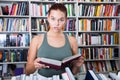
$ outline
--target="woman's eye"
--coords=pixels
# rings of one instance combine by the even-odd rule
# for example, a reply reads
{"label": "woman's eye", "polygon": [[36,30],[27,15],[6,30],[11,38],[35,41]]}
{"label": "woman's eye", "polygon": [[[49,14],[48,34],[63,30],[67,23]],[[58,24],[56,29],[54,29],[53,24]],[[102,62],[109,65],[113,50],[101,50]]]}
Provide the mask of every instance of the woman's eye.
{"label": "woman's eye", "polygon": [[51,20],[56,20],[53,18],[51,18]]}
{"label": "woman's eye", "polygon": [[62,19],[60,19],[60,21],[65,21]]}

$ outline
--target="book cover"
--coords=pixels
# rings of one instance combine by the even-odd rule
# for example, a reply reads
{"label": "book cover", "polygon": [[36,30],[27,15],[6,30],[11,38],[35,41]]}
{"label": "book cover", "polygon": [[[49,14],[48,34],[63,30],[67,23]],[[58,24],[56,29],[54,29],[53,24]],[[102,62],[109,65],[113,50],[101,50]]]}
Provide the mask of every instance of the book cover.
{"label": "book cover", "polygon": [[67,72],[65,72],[61,74],[63,80],[70,80],[68,75]]}
{"label": "book cover", "polygon": [[70,80],[75,80],[75,78],[72,72],[69,67],[66,67],[65,70],[68,75],[69,79]]}
{"label": "book cover", "polygon": [[98,79],[97,75],[96,74],[93,70],[88,70],[85,77],[85,80],[99,80],[101,79]]}
{"label": "book cover", "polygon": [[69,64],[70,64],[71,61],[78,59],[81,55],[82,54],[76,54],[78,55],[74,55],[69,57],[64,58],[62,61],[51,59],[45,58],[41,58],[41,59],[40,63],[45,64],[45,65],[50,67],[51,68],[55,69],[59,69],[63,68]]}

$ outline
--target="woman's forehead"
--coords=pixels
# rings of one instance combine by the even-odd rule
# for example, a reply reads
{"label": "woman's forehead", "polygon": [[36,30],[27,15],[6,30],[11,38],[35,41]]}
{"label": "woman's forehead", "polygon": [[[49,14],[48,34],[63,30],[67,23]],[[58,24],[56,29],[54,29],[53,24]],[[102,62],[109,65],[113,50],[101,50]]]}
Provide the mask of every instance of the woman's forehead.
{"label": "woman's forehead", "polygon": [[65,17],[65,13],[59,10],[51,10],[49,15],[55,17]]}

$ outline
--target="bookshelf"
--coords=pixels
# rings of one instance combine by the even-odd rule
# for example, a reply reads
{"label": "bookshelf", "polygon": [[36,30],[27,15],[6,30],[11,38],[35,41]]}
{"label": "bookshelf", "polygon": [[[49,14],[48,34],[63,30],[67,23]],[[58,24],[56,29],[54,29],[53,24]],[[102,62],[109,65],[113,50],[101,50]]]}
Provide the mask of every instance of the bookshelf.
{"label": "bookshelf", "polygon": [[[116,71],[115,67],[114,69],[106,70],[109,69],[107,65],[111,65],[111,63],[120,63],[120,12],[120,4],[119,0],[101,0],[97,1],[81,0],[72,0],[68,1],[64,0],[41,0],[43,1],[37,0],[0,0],[0,55],[6,53],[13,54],[13,56],[19,55],[20,56],[20,52],[23,53],[20,51],[27,51],[29,48],[29,44],[33,36],[39,34],[43,33],[47,31],[47,11],[52,4],[56,2],[64,3],[67,8],[68,12],[68,18],[66,26],[64,32],[69,34],[70,35],[75,36],[78,41],[79,49],[79,53],[84,53],[85,59],[85,64],[82,66],[80,74],[85,74],[87,69],[92,69],[99,73],[101,72],[103,73],[107,73],[111,71]],[[19,56],[19,58],[15,61],[14,56],[12,60],[8,59],[8,62],[6,58],[5,61],[1,60],[0,65],[1,66],[11,64],[21,64],[25,65],[26,61],[26,59],[21,60]],[[118,67],[117,71],[118,70],[120,69],[120,65],[116,64]],[[72,26],[67,26],[70,25],[73,24]],[[13,38],[13,41],[10,40]],[[23,7],[21,10],[21,6]],[[7,10],[9,7],[9,11]],[[108,7],[109,9],[105,8]],[[14,7],[14,9],[11,8]],[[85,23],[86,25],[83,24]]]}
{"label": "bookshelf", "polygon": [[[0,65],[1,69],[0,70],[0,78],[2,78],[2,77],[6,79],[6,77],[9,77],[13,75],[19,75],[19,74],[24,72],[24,68],[27,60],[27,52],[29,47],[30,39],[30,27],[29,22],[30,22],[29,8],[29,2],[26,0],[22,1],[16,0],[1,0],[0,3],[0,39],[0,56],[1,54]],[[19,71],[19,73],[16,72]]]}
{"label": "bookshelf", "polygon": [[81,73],[83,73],[87,70],[91,69],[98,73],[107,73],[112,71],[116,71],[120,69],[120,67],[118,64],[120,59],[119,56],[120,58],[119,52],[120,54],[120,47],[119,36],[120,29],[118,26],[120,23],[116,23],[119,22],[120,22],[120,15],[118,15],[118,13],[115,8],[116,8],[120,7],[120,2],[113,2],[115,1],[107,2],[102,1],[94,2],[88,2],[82,1],[84,2],[78,2],[78,20],[77,22],[79,27],[78,28],[78,41],[81,41],[79,42],[78,42],[80,46],[79,47],[79,51],[83,53],[84,53],[85,58],[85,62],[83,66],[85,66],[81,69]]}

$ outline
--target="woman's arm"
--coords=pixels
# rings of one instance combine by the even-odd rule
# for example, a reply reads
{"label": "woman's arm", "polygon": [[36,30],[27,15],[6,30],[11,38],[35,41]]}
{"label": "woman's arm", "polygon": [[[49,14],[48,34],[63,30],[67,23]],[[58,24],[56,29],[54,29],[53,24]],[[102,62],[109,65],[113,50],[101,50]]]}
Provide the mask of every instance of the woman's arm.
{"label": "woman's arm", "polygon": [[77,60],[75,60],[71,63],[72,67],[72,71],[74,75],[75,75],[80,72],[80,68],[84,62],[84,57],[82,56]]}
{"label": "woman's arm", "polygon": [[27,75],[28,75],[35,72],[36,68],[35,70],[34,61],[35,60],[37,53],[36,55],[37,51],[37,47],[38,43],[37,44],[38,40],[37,42],[37,37],[34,37],[31,42],[30,45],[27,58],[26,71],[25,71]]}
{"label": "woman's arm", "polygon": [[38,35],[40,36],[35,36],[32,40],[30,44],[30,48],[29,49],[27,58],[26,71],[25,71],[27,75],[34,73],[36,70],[37,69],[48,68],[50,67],[46,66],[45,65],[40,63],[40,58],[37,58],[37,51],[40,46],[41,46],[43,39],[43,35]]}
{"label": "woman's arm", "polygon": [[[73,66],[71,66],[73,74],[75,75],[75,74],[79,73],[80,69],[80,68],[84,62],[84,57],[82,56],[77,60],[74,61],[70,64]],[[71,46],[73,55],[78,54],[78,44],[76,39],[74,38],[76,37],[69,37],[70,41],[69,39]]]}

